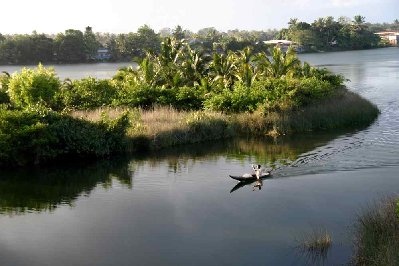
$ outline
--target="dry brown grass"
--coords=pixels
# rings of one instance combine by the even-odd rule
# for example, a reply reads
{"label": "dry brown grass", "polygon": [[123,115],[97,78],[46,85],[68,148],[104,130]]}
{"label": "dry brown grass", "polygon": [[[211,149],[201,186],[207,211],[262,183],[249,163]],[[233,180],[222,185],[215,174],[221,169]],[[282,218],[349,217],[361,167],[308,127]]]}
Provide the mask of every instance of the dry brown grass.
{"label": "dry brown grass", "polygon": [[102,107],[97,109],[91,110],[77,110],[69,112],[68,115],[69,115],[75,118],[80,118],[89,121],[93,122],[97,122],[101,120],[102,113],[103,114],[107,114],[107,115],[110,119],[114,119],[118,117],[125,112],[129,110],[128,108],[122,107]]}
{"label": "dry brown grass", "polygon": [[348,126],[368,125],[378,114],[378,109],[369,102],[346,90],[341,90],[333,97],[316,104],[310,105],[294,112],[257,112],[251,113],[229,114],[207,111],[179,111],[170,107],[156,107],[150,110],[122,108],[103,108],[87,111],[74,111],[70,113],[71,116],[91,121],[99,121],[104,114],[111,119],[115,118],[128,111],[130,118],[131,125],[127,132],[127,137],[130,141],[127,150],[131,151],[147,147],[151,149],[157,149],[182,144],[199,142],[207,140],[213,140],[235,136],[270,136],[275,137],[292,133],[326,129],[333,129]]}
{"label": "dry brown grass", "polygon": [[153,136],[163,132],[172,131],[176,129],[186,129],[188,125],[184,122],[189,113],[184,111],[178,111],[170,107],[158,107],[151,110],[140,110],[141,123],[143,123],[145,135]]}

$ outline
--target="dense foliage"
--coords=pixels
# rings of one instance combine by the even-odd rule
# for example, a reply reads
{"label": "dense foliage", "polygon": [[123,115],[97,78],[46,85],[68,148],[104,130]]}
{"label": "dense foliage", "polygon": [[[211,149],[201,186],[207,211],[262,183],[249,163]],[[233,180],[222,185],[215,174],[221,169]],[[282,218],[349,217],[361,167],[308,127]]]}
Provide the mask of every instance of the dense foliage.
{"label": "dense foliage", "polygon": [[[357,14],[352,20],[346,17],[341,17],[337,20],[330,16],[318,19],[311,23],[303,22],[296,19],[291,19],[289,22],[289,27],[281,30],[278,35],[279,39],[284,39],[291,40],[302,46],[307,50],[320,50],[324,51],[335,50],[343,50],[364,49],[376,47],[383,45],[380,41],[379,36],[375,35],[371,29],[371,25],[366,23],[365,18]],[[399,29],[398,25],[394,23],[390,29]]]}
{"label": "dense foliage", "polygon": [[65,80],[62,84],[52,69],[47,69],[40,65],[37,69],[25,69],[10,76],[3,74],[0,79],[2,86],[0,97],[4,103],[10,102],[14,107],[24,108],[38,104],[58,110],[67,109],[91,109],[104,106],[120,106],[149,108],[155,105],[164,105],[186,110],[207,108],[211,110],[224,112],[267,111],[279,109],[291,109],[305,105],[312,101],[326,96],[343,83],[343,78],[324,69],[315,68],[306,63],[301,64],[292,48],[285,52],[276,47],[267,52],[255,52],[250,46],[237,52],[217,53],[211,55],[193,49],[186,41],[173,38],[164,38],[159,53],[148,52],[137,69],[131,67],[119,70],[112,79],[100,80],[91,77],[78,80]]}
{"label": "dense foliage", "polygon": [[226,32],[221,32],[212,27],[201,29],[195,33],[178,26],[174,29],[164,28],[157,33],[147,25],[142,26],[135,32],[119,34],[101,33],[94,33],[91,27],[87,27],[84,32],[74,29],[69,29],[64,32],[53,35],[40,34],[36,32],[30,34],[0,35],[0,64],[55,63],[70,63],[89,62],[102,59],[96,58],[98,48],[108,48],[110,61],[127,61],[144,59],[147,51],[160,52],[162,39],[166,37],[172,37],[178,40],[186,39],[193,49],[211,54],[215,52],[238,51],[248,46],[252,46],[255,52],[264,51],[266,47],[264,41],[275,39],[288,39],[296,42],[305,48],[317,50],[358,49],[376,47],[379,43],[379,37],[372,33],[386,30],[399,31],[399,21],[396,20],[392,23],[375,24],[367,23],[363,16],[357,16],[352,20],[343,16],[337,20],[332,17],[319,18],[312,23],[302,22],[292,18],[288,23],[289,27],[280,31],[275,30],[261,31],[230,30]]}
{"label": "dense foliage", "polygon": [[117,91],[115,86],[111,80],[98,80],[94,78],[90,77],[79,80],[65,80],[57,96],[58,106],[59,108],[63,107],[67,107],[75,109],[87,109],[99,107],[106,105],[110,105],[112,101],[116,96]]}
{"label": "dense foliage", "polygon": [[39,103],[46,106],[52,106],[54,103],[54,97],[60,86],[60,80],[56,75],[54,69],[47,69],[40,65],[34,71],[33,69],[23,68],[20,73],[15,73],[7,80],[4,83],[8,82],[7,87],[7,91],[10,98],[14,105],[18,107],[24,107],[38,104]]}
{"label": "dense foliage", "polygon": [[276,47],[271,50],[271,57],[267,56],[266,52],[255,53],[253,49],[248,47],[238,52],[216,53],[211,57],[195,50],[186,42],[171,38],[166,38],[162,44],[160,54],[148,53],[137,69],[129,68],[120,70],[113,79],[119,95],[114,101],[114,105],[122,105],[146,107],[157,105],[171,105],[178,109],[197,109],[204,108],[217,111],[232,112],[254,111],[260,108],[263,112],[273,109],[287,109],[307,105],[311,100],[327,96],[333,89],[342,85],[343,77],[331,73],[325,69],[319,69],[312,67],[307,63],[301,64],[292,48],[285,53],[280,48]]}
{"label": "dense foliage", "polygon": [[0,110],[0,165],[6,165],[10,166],[44,162],[62,156],[106,156],[116,152],[120,152],[124,150],[125,132],[129,124],[127,113],[113,120],[104,117],[99,123],[91,123],[87,121],[60,114],[38,106],[20,110],[9,110],[2,108]]}
{"label": "dense foliage", "polygon": [[[306,63],[302,64],[298,59],[293,49],[284,52],[278,47],[271,49],[270,53],[258,52],[249,47],[236,52],[216,53],[211,56],[207,53],[195,50],[184,39],[166,38],[161,44],[159,52],[148,52],[137,69],[131,68],[120,69],[112,79],[99,80],[91,77],[78,80],[68,80],[60,81],[53,69],[48,69],[40,65],[35,69],[24,69],[18,73],[0,75],[0,164],[21,165],[46,161],[64,156],[106,156],[112,153],[125,151],[126,130],[140,122],[127,112],[111,120],[105,116],[96,122],[75,118],[67,114],[72,110],[88,110],[106,106],[113,107],[120,106],[130,108],[150,108],[156,106],[170,106],[180,110],[197,110],[204,109],[227,113],[252,112],[256,111],[260,114],[266,114],[270,112],[292,111],[331,95],[343,82],[343,78],[324,69],[315,68]],[[202,123],[190,123],[189,129],[191,136],[184,133],[177,134],[205,139],[214,135],[211,129],[217,125],[222,129],[217,132],[228,132],[227,121],[207,119]],[[200,130],[201,126],[207,130]]]}
{"label": "dense foliage", "polygon": [[204,28],[195,33],[185,30],[178,26],[173,30],[166,28],[162,29],[157,33],[147,25],[144,25],[135,32],[124,33],[120,34],[100,33],[94,33],[91,27],[87,27],[84,32],[74,29],[69,29],[64,32],[53,35],[40,34],[36,32],[30,34],[0,35],[0,64],[24,64],[31,63],[36,64],[40,62],[45,63],[72,63],[89,62],[97,60],[104,60],[96,58],[98,48],[105,48],[109,50],[110,61],[124,61],[139,60],[143,58],[148,50],[157,53],[161,50],[160,49],[162,38],[169,37],[173,37],[179,40],[184,39],[188,40],[196,49],[210,52],[224,50],[239,50],[249,46],[253,46],[258,50],[266,48],[262,42],[273,38],[278,30],[260,31],[243,31],[233,30],[226,32],[220,32],[213,28]]}

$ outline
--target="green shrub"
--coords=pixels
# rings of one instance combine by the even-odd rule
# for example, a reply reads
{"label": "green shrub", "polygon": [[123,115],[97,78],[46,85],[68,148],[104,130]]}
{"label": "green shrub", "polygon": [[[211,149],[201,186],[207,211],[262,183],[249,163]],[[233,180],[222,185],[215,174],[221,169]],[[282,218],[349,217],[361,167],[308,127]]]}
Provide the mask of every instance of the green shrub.
{"label": "green shrub", "polygon": [[264,104],[266,111],[285,110],[289,110],[304,106],[314,102],[314,100],[323,98],[331,95],[333,88],[329,83],[330,82],[320,80],[314,77],[308,78],[292,78],[284,77],[282,78],[270,78],[264,81],[257,82],[252,86],[260,86],[259,90],[263,89],[268,92],[265,94],[266,98]]}
{"label": "green shrub", "polygon": [[7,95],[9,80],[10,80],[10,76],[8,73],[4,72],[4,73],[0,75],[0,104],[10,103],[10,100],[8,94]]}
{"label": "green shrub", "polygon": [[[0,109],[0,165],[8,163],[22,165],[28,162],[37,162],[44,157],[53,157],[54,153],[49,148],[49,144],[55,141],[55,136],[51,134],[47,129],[48,125],[41,112],[35,112],[15,110],[13,111]],[[43,112],[48,113],[44,109]]]}
{"label": "green shrub", "polygon": [[60,154],[84,156],[92,156],[101,157],[109,155],[116,152],[122,152],[124,148],[123,144],[125,139],[125,133],[129,124],[127,114],[123,114],[122,116],[113,120],[105,118],[95,124],[81,119],[77,119],[69,116],[53,116],[48,129],[57,137],[57,143],[54,147]]}
{"label": "green shrub", "polygon": [[322,99],[332,94],[333,88],[330,83],[326,81],[320,80],[314,77],[310,78],[305,78],[293,80],[289,84],[290,91],[288,93],[289,97],[295,105],[292,107],[297,107],[304,106],[312,102],[317,99]]}
{"label": "green shrub", "polygon": [[148,108],[152,106],[156,103],[157,99],[160,94],[160,88],[150,86],[146,84],[138,84],[132,81],[124,81],[118,83],[118,89],[116,98],[113,102],[113,105],[118,106],[122,105],[123,106]]}
{"label": "green shrub", "polygon": [[128,113],[113,120],[105,117],[100,121],[96,123],[74,118],[66,115],[61,115],[57,113],[41,107],[33,107],[33,108],[22,110],[10,110],[0,109],[0,165],[18,165],[35,164],[62,156],[90,156],[101,157],[110,155],[110,154],[124,151],[125,147],[125,133],[129,125]]}
{"label": "green shrub", "polygon": [[334,74],[325,68],[316,68],[312,67],[310,73],[310,77],[313,77],[319,80],[328,82],[330,85],[334,87],[343,85],[343,83],[345,80],[345,79],[342,75]]}
{"label": "green shrub", "polygon": [[207,109],[218,111],[231,112],[252,112],[262,107],[265,111],[288,110],[307,105],[311,103],[315,100],[329,96],[334,89],[329,82],[320,80],[314,77],[308,78],[296,78],[282,77],[280,78],[267,78],[253,82],[250,88],[238,83],[235,83],[232,90],[226,89],[217,94],[215,93],[205,100],[204,105]]}
{"label": "green shrub", "polygon": [[13,74],[10,78],[8,86],[8,93],[12,103],[18,107],[25,107],[31,105],[35,105],[39,103],[49,107],[54,106],[54,96],[60,88],[60,81],[53,68],[44,68],[40,63],[37,68],[33,69],[23,68],[20,73]]}
{"label": "green shrub", "polygon": [[174,100],[174,102],[169,103],[173,106],[178,109],[190,110],[194,110],[199,109],[202,107],[205,93],[203,89],[200,87],[193,87],[183,86],[185,87],[180,87],[173,90],[175,95]]}
{"label": "green shrub", "polygon": [[268,93],[268,92],[264,87],[255,85],[253,84],[250,88],[240,83],[236,83],[231,90],[225,89],[220,93],[216,94],[212,94],[209,98],[205,100],[204,104],[205,108],[216,111],[231,112],[252,112],[256,110],[260,104],[264,102]]}
{"label": "green shrub", "polygon": [[112,80],[100,80],[91,77],[73,81],[67,80],[65,81],[59,94],[58,98],[64,108],[65,107],[75,109],[86,109],[95,108],[103,106],[110,105],[116,96],[117,92],[116,86]]}

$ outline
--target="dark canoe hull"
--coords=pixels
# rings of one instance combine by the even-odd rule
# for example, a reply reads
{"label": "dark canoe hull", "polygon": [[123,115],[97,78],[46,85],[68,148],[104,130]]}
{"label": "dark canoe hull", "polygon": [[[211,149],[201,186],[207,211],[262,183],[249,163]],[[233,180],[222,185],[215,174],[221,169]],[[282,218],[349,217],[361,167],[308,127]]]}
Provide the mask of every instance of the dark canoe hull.
{"label": "dark canoe hull", "polygon": [[[253,181],[257,180],[257,178],[255,174],[251,175],[253,176],[235,176],[229,175],[231,178],[241,182]],[[269,177],[272,175],[269,173],[265,173],[260,177],[261,179]]]}

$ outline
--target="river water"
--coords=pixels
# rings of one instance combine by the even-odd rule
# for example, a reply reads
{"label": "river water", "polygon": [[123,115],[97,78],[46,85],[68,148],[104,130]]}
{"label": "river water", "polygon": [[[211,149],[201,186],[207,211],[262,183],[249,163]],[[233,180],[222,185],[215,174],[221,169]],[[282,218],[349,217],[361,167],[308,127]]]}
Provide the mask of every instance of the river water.
{"label": "river water", "polygon": [[[78,79],[90,76],[102,79],[106,78],[110,78],[115,75],[116,71],[120,68],[131,66],[136,67],[138,64],[131,62],[124,62],[122,63],[104,63],[82,64],[71,64],[49,65],[43,65],[46,67],[50,67],[54,68],[59,77],[62,79],[68,78],[73,79]],[[23,68],[35,68],[37,65],[26,65],[22,66],[18,65],[0,65],[0,72],[5,71],[11,74],[19,71]]]}
{"label": "river water", "polygon": [[[348,263],[352,254],[354,221],[363,208],[383,197],[399,193],[399,48],[301,55],[301,59],[344,75],[349,79],[348,87],[376,104],[382,112],[379,118],[367,128],[353,132],[335,132],[301,135],[275,141],[237,139],[185,146],[134,158],[117,158],[86,164],[62,165],[0,173],[0,265],[310,265],[317,264],[338,265]],[[264,180],[261,191],[251,185],[240,187],[228,175],[249,172],[251,162],[278,167],[272,178]],[[326,256],[322,258],[303,253],[298,246],[306,235],[321,228],[332,234],[332,246]]]}

